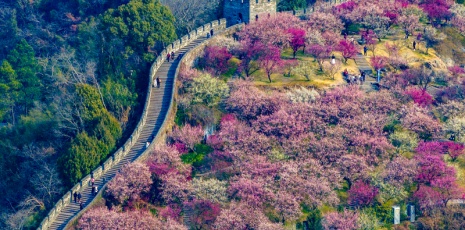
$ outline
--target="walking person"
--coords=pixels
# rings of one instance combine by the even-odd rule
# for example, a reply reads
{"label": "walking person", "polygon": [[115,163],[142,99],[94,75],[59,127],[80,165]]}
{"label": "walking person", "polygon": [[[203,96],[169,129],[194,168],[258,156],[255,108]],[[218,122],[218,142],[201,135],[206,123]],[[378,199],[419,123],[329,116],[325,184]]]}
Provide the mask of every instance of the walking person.
{"label": "walking person", "polygon": [[147,149],[149,147],[150,143],[151,142],[147,141],[145,147]]}
{"label": "walking person", "polygon": [[365,56],[367,56],[367,53],[368,49],[366,45],[363,47],[364,55]]}
{"label": "walking person", "polygon": [[166,58],[169,63],[170,61],[170,53],[168,53],[167,56],[167,58]]}
{"label": "walking person", "polygon": [[80,210],[84,209],[83,208],[83,203],[81,202],[79,202]]}
{"label": "walking person", "polygon": [[160,78],[158,76],[156,79],[157,87],[160,88],[161,82]]}
{"label": "walking person", "polygon": [[91,185],[93,186],[95,182],[95,179],[93,178],[91,178]]}
{"label": "walking person", "polygon": [[171,55],[172,60],[175,60],[175,54],[172,50]]}
{"label": "walking person", "polygon": [[74,199],[74,202],[77,203],[77,192],[75,191],[73,195]]}
{"label": "walking person", "polygon": [[95,186],[92,186],[91,190],[91,194],[94,195],[95,193]]}
{"label": "walking person", "polygon": [[158,84],[156,78],[153,82],[152,88],[153,87],[154,88],[158,87]]}
{"label": "walking person", "polygon": [[366,76],[365,72],[363,72],[361,73],[362,81],[365,82],[365,78]]}
{"label": "walking person", "polygon": [[81,197],[82,197],[80,192],[77,194],[78,202],[81,202]]}
{"label": "walking person", "polygon": [[416,41],[414,39],[413,44],[413,50],[416,51]]}

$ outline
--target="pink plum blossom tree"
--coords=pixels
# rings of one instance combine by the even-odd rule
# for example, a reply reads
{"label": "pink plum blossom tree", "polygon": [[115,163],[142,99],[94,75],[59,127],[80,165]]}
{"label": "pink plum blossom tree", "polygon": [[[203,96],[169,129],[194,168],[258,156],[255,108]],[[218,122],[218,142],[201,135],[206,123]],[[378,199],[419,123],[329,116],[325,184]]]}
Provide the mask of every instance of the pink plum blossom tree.
{"label": "pink plum blossom tree", "polygon": [[289,28],[287,32],[291,34],[291,36],[290,45],[293,51],[293,58],[295,59],[298,49],[304,46],[305,44],[306,31],[302,29],[293,28]]}
{"label": "pink plum blossom tree", "polygon": [[339,43],[338,50],[341,52],[344,59],[344,62],[347,63],[347,60],[355,57],[356,53],[357,55],[359,51],[359,48],[353,43],[346,40],[341,40]]}
{"label": "pink plum blossom tree", "polygon": [[146,165],[141,163],[136,162],[131,164],[128,164],[122,167],[121,172],[116,175],[115,178],[108,183],[106,191],[108,195],[112,197],[122,204],[129,200],[133,201],[138,199],[142,195],[140,194],[148,192],[152,183],[151,176],[149,169]]}
{"label": "pink plum blossom tree", "polygon": [[195,144],[200,143],[203,138],[204,134],[203,129],[199,126],[192,126],[188,124],[187,124],[182,127],[183,128],[175,127],[175,128],[171,136],[174,140],[184,144],[189,150],[193,151],[194,149]]}
{"label": "pink plum blossom tree", "polygon": [[199,60],[198,65],[201,68],[206,70],[216,76],[220,75],[228,71],[229,67],[228,61],[229,61],[232,56],[229,52],[226,47],[210,46],[209,46],[205,48],[205,52],[203,57]]}
{"label": "pink plum blossom tree", "polygon": [[348,192],[349,197],[348,200],[349,204],[358,207],[362,207],[367,206],[371,204],[378,193],[378,189],[373,187],[366,183],[362,181],[358,181],[353,184],[353,185]]}
{"label": "pink plum blossom tree", "polygon": [[270,83],[272,82],[271,77],[272,74],[278,71],[283,67],[284,63],[284,62],[281,58],[281,52],[279,48],[278,47],[270,46],[272,47],[268,47],[263,50],[263,55],[258,59],[258,63],[260,67],[264,70],[267,76]]}
{"label": "pink plum blossom tree", "polygon": [[344,210],[344,212],[343,213],[335,212],[331,212],[327,214],[324,216],[324,220],[322,222],[323,228],[326,230],[335,230],[333,229],[342,230],[354,230],[359,228],[358,221],[357,222],[358,217],[358,213],[352,211]]}

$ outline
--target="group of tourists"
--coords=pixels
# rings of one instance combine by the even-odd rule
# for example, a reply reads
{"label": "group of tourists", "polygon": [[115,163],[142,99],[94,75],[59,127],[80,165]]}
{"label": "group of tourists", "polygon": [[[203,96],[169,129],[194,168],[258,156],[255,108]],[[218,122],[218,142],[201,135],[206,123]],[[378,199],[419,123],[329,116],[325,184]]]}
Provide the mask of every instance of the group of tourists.
{"label": "group of tourists", "polygon": [[[79,203],[80,210],[84,209],[83,208],[83,201],[81,200],[82,196],[80,192],[75,191],[73,194],[74,201],[75,203]],[[90,182],[89,180],[89,185],[91,185],[91,191],[92,195],[96,196],[98,192],[98,188],[95,184],[95,179],[93,178],[91,178]]]}
{"label": "group of tourists", "polygon": [[169,60],[174,60],[175,58],[175,53],[173,52],[169,53],[168,53],[166,57],[166,59],[169,63],[171,61]]}
{"label": "group of tourists", "polygon": [[74,197],[74,201],[75,203],[79,203],[80,209],[81,211],[83,208],[83,202],[81,200],[82,196],[80,192],[74,192],[73,197]]}
{"label": "group of tourists", "polygon": [[343,77],[347,82],[350,85],[362,85],[363,83],[366,79],[366,73],[362,71],[361,72],[358,76],[354,75],[350,75],[347,69],[346,68],[343,72]]}

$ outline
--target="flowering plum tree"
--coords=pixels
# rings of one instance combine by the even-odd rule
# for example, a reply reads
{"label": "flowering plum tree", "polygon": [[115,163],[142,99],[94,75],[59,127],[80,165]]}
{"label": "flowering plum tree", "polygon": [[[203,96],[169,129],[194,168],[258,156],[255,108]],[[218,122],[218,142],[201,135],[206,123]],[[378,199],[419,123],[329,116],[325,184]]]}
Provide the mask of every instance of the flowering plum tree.
{"label": "flowering plum tree", "polygon": [[293,28],[289,28],[287,32],[291,34],[291,36],[290,45],[293,50],[293,56],[295,60],[296,54],[296,53],[301,46],[302,48],[305,44],[306,31],[302,29]]}
{"label": "flowering plum tree", "polygon": [[423,90],[415,88],[411,88],[405,91],[405,94],[410,96],[417,105],[425,107],[431,105],[433,102],[434,101],[431,95],[427,92]]}
{"label": "flowering plum tree", "polygon": [[456,78],[452,80],[457,80],[465,75],[465,71],[464,68],[463,68],[459,66],[450,66],[452,67],[448,67],[449,73],[453,76],[451,77]]}
{"label": "flowering plum tree", "polygon": [[223,81],[212,77],[208,74],[204,74],[194,79],[188,91],[193,95],[193,103],[203,103],[208,106],[213,106],[218,104],[221,99],[226,97],[229,93],[229,88],[227,84]]}
{"label": "flowering plum tree", "polygon": [[285,13],[279,13],[268,17],[264,17],[257,21],[250,23],[243,28],[238,34],[241,40],[245,40],[254,43],[259,41],[266,45],[271,45],[276,46],[281,48],[287,45],[291,39],[291,34],[285,32],[290,28],[299,28],[301,23],[300,19],[296,17],[291,14]]}
{"label": "flowering plum tree", "polygon": [[108,209],[104,207],[98,208],[92,209],[85,213],[82,218],[79,219],[78,225],[79,229],[87,230],[96,229],[156,229],[179,230],[188,230],[184,226],[180,224],[175,221],[168,219],[165,223],[156,218],[150,213],[146,211],[134,211],[119,213]]}
{"label": "flowering plum tree", "polygon": [[421,7],[428,15],[431,20],[431,21],[435,21],[436,23],[440,23],[441,20],[448,20],[452,17],[452,13],[449,10],[449,9],[451,5],[449,1],[445,0],[425,0],[421,5]]}
{"label": "flowering plum tree", "polygon": [[370,62],[373,68],[375,68],[375,70],[379,70],[385,68],[387,64],[387,59],[385,57],[381,57],[377,56],[379,57],[372,57],[370,60]]}
{"label": "flowering plum tree", "polygon": [[344,210],[344,212],[343,213],[335,212],[331,212],[325,215],[323,220],[322,223],[325,230],[331,230],[335,229],[342,230],[352,230],[359,229],[358,220],[357,222],[358,217],[358,213],[352,211]]}
{"label": "flowering plum tree", "polygon": [[211,202],[207,200],[196,200],[195,200],[184,203],[184,207],[188,209],[192,212],[190,217],[191,219],[191,227],[195,229],[206,229],[213,224],[219,214],[221,210],[219,205]]}
{"label": "flowering plum tree", "polygon": [[201,178],[199,179],[195,178],[192,180],[192,184],[194,192],[193,192],[197,198],[203,200],[208,200],[217,203],[225,203],[227,200],[227,192],[226,194],[227,186],[227,182],[225,181],[220,181],[214,178],[206,180],[205,180]]}
{"label": "flowering plum tree", "polygon": [[323,71],[326,76],[333,80],[335,80],[335,76],[340,72],[341,66],[342,66],[340,61],[337,61],[333,64],[329,62],[324,62],[323,65]]}
{"label": "flowering plum tree", "polygon": [[355,57],[356,53],[357,55],[359,51],[359,48],[353,43],[346,40],[341,40],[339,43],[338,50],[341,52],[344,59],[344,62],[347,63],[347,60]]}
{"label": "flowering plum tree", "polygon": [[229,67],[228,62],[232,56],[228,51],[226,47],[210,46],[209,46],[205,48],[205,52],[203,57],[199,59],[198,66],[201,68],[206,70],[210,72],[216,76],[220,75],[228,71]]}
{"label": "flowering plum tree", "polygon": [[364,157],[356,155],[351,154],[347,154],[342,156],[341,157],[335,164],[344,180],[347,182],[349,188],[353,187],[352,186],[353,181],[356,181],[362,179],[367,179],[366,177],[371,169],[371,167],[367,165],[366,160]]}
{"label": "flowering plum tree", "polygon": [[348,192],[349,197],[348,200],[349,204],[353,205],[357,207],[362,207],[367,206],[371,204],[378,193],[378,189],[373,187],[366,183],[362,181],[358,181],[353,184],[353,185]]}
{"label": "flowering plum tree", "polygon": [[410,105],[408,106],[404,106],[401,110],[401,119],[400,119],[402,126],[418,134],[420,138],[427,140],[432,138],[438,136],[442,130],[441,124],[436,120],[431,117],[426,109],[415,105]]}
{"label": "flowering plum tree", "polygon": [[116,175],[114,179],[109,182],[107,186],[107,194],[116,199],[119,203],[123,204],[129,200],[136,200],[140,197],[141,193],[148,192],[150,187],[152,183],[150,172],[148,167],[144,164],[135,162],[136,163],[128,164],[122,167],[121,172]]}
{"label": "flowering plum tree", "polygon": [[240,43],[239,48],[234,51],[239,58],[241,59],[241,63],[239,67],[241,71],[245,73],[246,77],[248,77],[259,69],[259,65],[254,62],[260,57],[262,49],[263,51],[264,49],[264,45],[260,41],[254,42],[252,42],[248,40],[242,40]]}
{"label": "flowering plum tree", "polygon": [[252,180],[247,178],[242,177],[238,179],[233,181],[228,189],[229,194],[234,198],[239,200],[243,203],[251,207],[255,207],[257,208],[262,206],[266,202],[273,201],[274,195],[264,187],[263,181],[260,182],[256,180]]}
{"label": "flowering plum tree", "polygon": [[378,42],[378,39],[376,33],[373,32],[373,30],[369,30],[362,32],[362,37],[365,41],[366,45],[369,47],[372,52],[374,57],[376,56],[375,53],[376,46]]}
{"label": "flowering plum tree", "polygon": [[270,221],[260,210],[252,208],[241,202],[232,202],[228,209],[224,209],[217,218],[214,225],[214,229],[266,229],[272,230],[270,229],[282,230],[283,228],[280,224],[272,223]]}
{"label": "flowering plum tree", "polygon": [[386,165],[386,168],[382,174],[383,180],[390,184],[391,184],[397,187],[411,184],[418,172],[417,169],[417,162],[413,159],[408,159],[402,156],[398,156]]}
{"label": "flowering plum tree", "polygon": [[340,33],[344,26],[341,20],[332,14],[323,12],[322,12],[317,11],[309,15],[308,22],[308,26],[311,28],[318,30],[322,33],[326,32],[327,31],[331,31],[335,33]]}
{"label": "flowering plum tree", "polygon": [[195,144],[200,143],[203,138],[204,134],[202,127],[198,126],[192,126],[188,124],[187,124],[180,128],[176,126],[171,136],[174,140],[183,144],[190,150],[193,151],[194,149]]}
{"label": "flowering plum tree", "polygon": [[271,77],[271,75],[277,71],[279,71],[284,64],[284,62],[281,58],[281,52],[279,48],[277,47],[272,46],[270,47],[266,47],[263,51],[263,55],[259,57],[258,62],[259,66],[264,70],[267,76],[270,83],[272,82]]}
{"label": "flowering plum tree", "polygon": [[246,120],[252,120],[256,118],[261,115],[267,115],[271,114],[276,111],[280,108],[280,101],[279,95],[268,95],[254,86],[237,84],[227,101],[227,110],[236,114],[240,118]]}
{"label": "flowering plum tree", "polygon": [[323,45],[315,44],[308,47],[307,48],[307,52],[311,54],[314,57],[318,64],[320,68],[320,71],[324,70],[323,69],[322,63],[325,58],[328,58],[331,52],[331,47]]}
{"label": "flowering plum tree", "polygon": [[457,158],[465,153],[465,148],[464,144],[460,143],[452,142],[453,141],[448,141],[444,143],[443,144],[447,150],[448,155],[455,161]]}
{"label": "flowering plum tree", "polygon": [[192,193],[192,184],[187,180],[186,176],[179,173],[175,171],[172,171],[160,176],[162,183],[161,187],[162,191],[162,196],[164,200],[168,203],[177,203],[179,204],[187,200]]}

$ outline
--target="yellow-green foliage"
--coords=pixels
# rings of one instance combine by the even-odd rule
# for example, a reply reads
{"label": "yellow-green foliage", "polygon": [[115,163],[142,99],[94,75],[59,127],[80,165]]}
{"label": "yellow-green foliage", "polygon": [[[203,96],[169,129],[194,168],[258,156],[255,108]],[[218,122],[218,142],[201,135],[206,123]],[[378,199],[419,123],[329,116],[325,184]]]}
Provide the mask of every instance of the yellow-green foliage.
{"label": "yellow-green foliage", "polygon": [[404,155],[414,151],[414,150],[418,145],[418,140],[419,142],[418,135],[415,133],[411,132],[407,130],[397,130],[389,136],[390,140],[395,147],[397,147],[397,151],[401,154]]}

